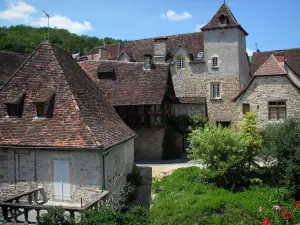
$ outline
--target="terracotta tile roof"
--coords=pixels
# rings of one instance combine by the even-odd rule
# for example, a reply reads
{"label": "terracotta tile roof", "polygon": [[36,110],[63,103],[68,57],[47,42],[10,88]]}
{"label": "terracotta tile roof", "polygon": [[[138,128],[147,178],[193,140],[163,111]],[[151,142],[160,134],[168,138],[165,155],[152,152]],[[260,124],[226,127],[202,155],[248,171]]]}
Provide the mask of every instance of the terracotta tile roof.
{"label": "terracotta tile roof", "polygon": [[[246,35],[248,35],[248,33],[243,29],[234,16],[226,3],[224,3],[219,9],[216,13],[212,18],[208,24],[201,28],[202,31],[207,30],[217,29],[222,28],[228,28],[237,27],[241,29],[245,34]],[[219,19],[221,15],[224,15],[227,19],[226,24],[221,24]]]}
{"label": "terracotta tile roof", "polygon": [[299,75],[300,75],[300,48],[296,48],[294,49],[276,50],[272,51],[260,52],[254,52],[251,65],[250,74],[253,75],[266,61],[273,53],[276,57],[276,55],[280,55],[280,54],[284,56],[284,60],[290,67],[293,70]]}
{"label": "terracotta tile roof", "polygon": [[[164,39],[166,42],[167,54],[171,54],[173,50],[177,48],[180,44],[186,48],[193,56],[196,60],[197,56],[197,52],[204,52],[204,46],[203,33],[201,32],[193,32],[195,33],[180,34],[176,35],[172,35],[164,37]],[[154,55],[154,46],[155,38],[147,38],[149,39],[144,39],[133,41],[129,41],[125,46],[123,50],[126,52],[131,52],[135,57],[136,61],[141,62],[144,60],[144,55],[147,54]]]}
{"label": "terracotta tile roof", "polygon": [[[114,109],[107,101],[103,93],[85,73],[70,55],[55,45],[45,41],[36,50],[25,63],[0,90],[0,146],[35,146],[40,147],[87,148],[106,149],[134,137],[135,133],[122,121]],[[8,94],[18,94],[18,91],[24,90],[26,93],[24,101],[24,108],[22,118],[7,118],[6,107],[4,103]],[[35,118],[36,114],[36,107],[33,100],[38,96],[47,96],[49,90],[55,91],[55,100],[52,118]]]}
{"label": "terracotta tile roof", "polygon": [[254,74],[254,76],[265,75],[282,75],[286,74],[286,72],[282,66],[279,63],[276,59],[273,54],[269,57],[269,58]]}
{"label": "terracotta tile roof", "polygon": [[[155,69],[147,70],[143,70],[143,63],[139,62],[106,61],[86,61],[78,63],[82,68],[106,95],[113,106],[127,105],[161,104],[163,100],[167,87],[169,68],[168,64],[163,64],[155,65]],[[108,65],[113,66],[115,79],[98,79],[97,69],[102,68],[106,68]]]}
{"label": "terracotta tile roof", "polygon": [[0,52],[0,88],[8,79],[22,64],[26,60],[29,55],[25,54],[14,53],[10,52]]}
{"label": "terracotta tile roof", "polygon": [[[107,44],[107,51],[106,55],[107,59],[112,60],[117,58],[121,52],[123,48],[123,44],[122,46],[120,42],[112,44]],[[98,46],[96,47],[95,47],[90,50],[85,54],[83,55],[85,56],[97,54],[99,54],[99,50],[103,48],[103,46]]]}

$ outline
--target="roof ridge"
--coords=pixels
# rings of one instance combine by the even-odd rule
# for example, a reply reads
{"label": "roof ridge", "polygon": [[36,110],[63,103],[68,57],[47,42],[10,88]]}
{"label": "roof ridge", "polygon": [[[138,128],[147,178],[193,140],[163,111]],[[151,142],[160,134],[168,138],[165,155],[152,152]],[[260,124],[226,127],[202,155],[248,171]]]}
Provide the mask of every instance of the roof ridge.
{"label": "roof ridge", "polygon": [[21,65],[10,77],[0,88],[0,91],[4,90],[3,89],[11,80],[24,66],[32,57],[44,42],[48,41],[46,40],[45,40],[41,42],[33,52]]}
{"label": "roof ridge", "polygon": [[261,51],[257,52],[257,51],[253,53],[271,53],[275,52],[279,51],[277,52],[281,51],[285,51],[296,50],[300,50],[300,46],[299,48],[294,48],[280,49],[275,50]]}

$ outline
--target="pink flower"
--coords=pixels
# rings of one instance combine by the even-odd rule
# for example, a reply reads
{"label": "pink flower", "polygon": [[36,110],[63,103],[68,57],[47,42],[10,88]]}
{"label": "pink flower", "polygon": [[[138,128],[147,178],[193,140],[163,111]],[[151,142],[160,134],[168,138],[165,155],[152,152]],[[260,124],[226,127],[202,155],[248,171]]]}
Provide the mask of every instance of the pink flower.
{"label": "pink flower", "polygon": [[263,208],[261,206],[259,209],[259,212],[262,212],[263,210]]}
{"label": "pink flower", "polygon": [[273,208],[277,211],[280,211],[281,209],[281,207],[277,205],[276,204]]}

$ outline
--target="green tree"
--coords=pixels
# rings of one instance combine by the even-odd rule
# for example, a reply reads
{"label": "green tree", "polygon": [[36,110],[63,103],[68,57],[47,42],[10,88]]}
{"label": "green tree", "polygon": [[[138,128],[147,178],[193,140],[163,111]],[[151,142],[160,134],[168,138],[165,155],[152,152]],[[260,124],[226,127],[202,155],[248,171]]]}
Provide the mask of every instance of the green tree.
{"label": "green tree", "polygon": [[216,182],[217,184],[222,185],[234,185],[240,183],[243,179],[244,163],[244,159],[245,147],[242,141],[242,136],[240,132],[236,132],[229,128],[213,125],[215,124],[206,124],[204,128],[197,129],[193,130],[189,137],[190,145],[188,151],[189,155],[192,159],[197,160],[205,166],[206,166],[203,170],[205,177]]}
{"label": "green tree", "polygon": [[244,155],[246,162],[248,165],[248,170],[250,173],[251,167],[252,166],[257,166],[256,162],[256,157],[259,155],[262,148],[262,137],[260,132],[257,126],[257,121],[256,123],[257,116],[254,112],[249,112],[243,115],[244,119],[241,123],[241,127],[242,141],[245,146],[246,150],[245,149]]}

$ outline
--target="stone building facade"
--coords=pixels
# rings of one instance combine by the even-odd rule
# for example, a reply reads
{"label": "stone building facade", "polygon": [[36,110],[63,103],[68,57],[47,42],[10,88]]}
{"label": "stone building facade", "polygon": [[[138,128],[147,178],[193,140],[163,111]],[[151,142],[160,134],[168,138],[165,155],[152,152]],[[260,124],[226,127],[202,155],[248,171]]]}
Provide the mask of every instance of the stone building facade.
{"label": "stone building facade", "polygon": [[[82,197],[83,203],[91,201],[94,197],[98,195],[101,190],[113,191],[113,188],[118,190],[122,187],[120,185],[126,181],[126,174],[130,173],[133,167],[134,141],[132,140],[111,149],[105,154],[96,150],[85,150],[67,149],[63,150],[33,149],[3,148],[0,152],[1,167],[0,174],[0,199],[4,199],[40,186],[44,187],[48,200],[57,200],[54,195],[54,161],[59,160],[64,160],[69,162],[70,177],[70,202],[79,203]],[[112,186],[117,176],[118,178],[117,187]]]}
{"label": "stone building facade", "polygon": [[12,195],[40,186],[45,187],[48,199],[60,201],[80,202],[81,197],[85,203],[91,200],[101,190],[113,190],[112,184],[118,176],[115,189],[119,189],[126,179],[126,175],[131,171],[134,160],[134,139],[136,135],[122,120],[110,104],[101,90],[93,83],[70,55],[54,44],[44,40],[32,54],[0,89],[0,199],[4,199]]}

